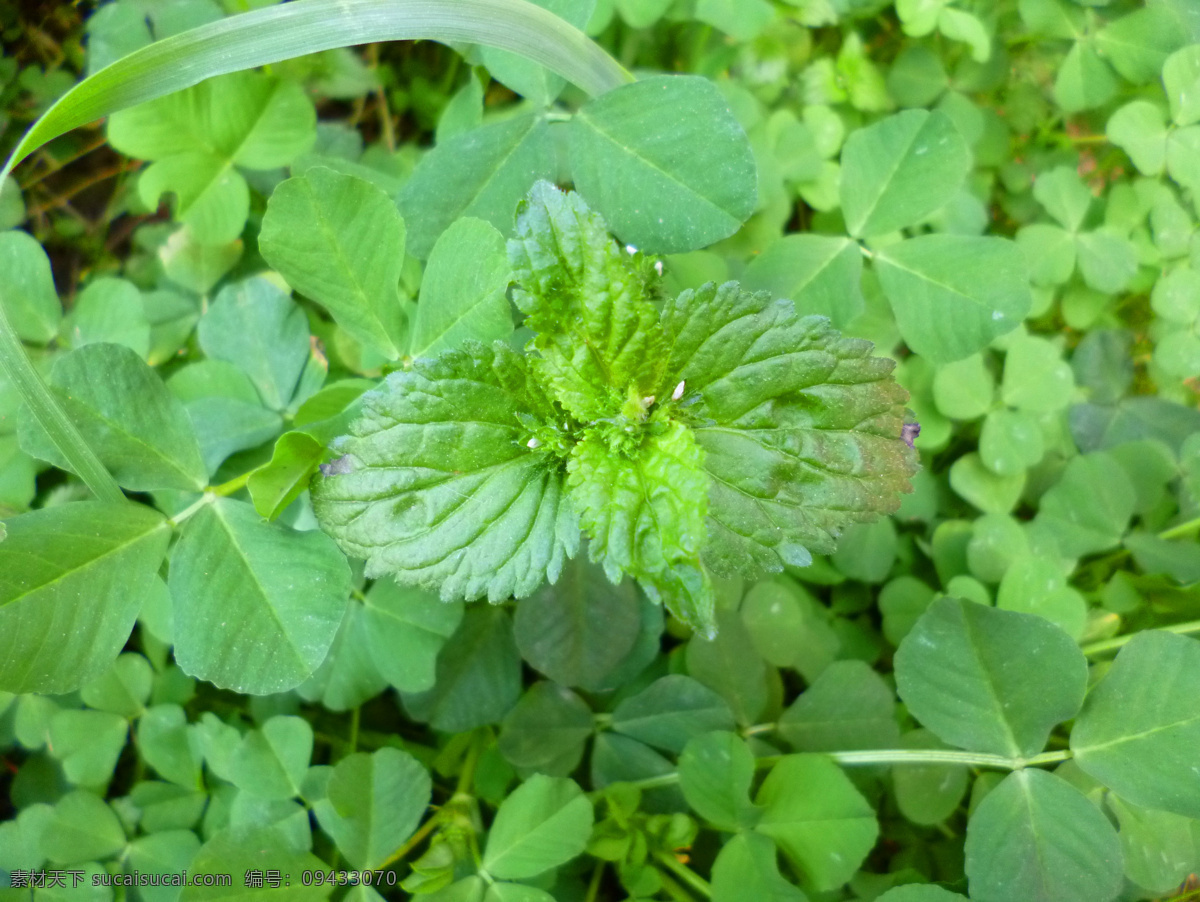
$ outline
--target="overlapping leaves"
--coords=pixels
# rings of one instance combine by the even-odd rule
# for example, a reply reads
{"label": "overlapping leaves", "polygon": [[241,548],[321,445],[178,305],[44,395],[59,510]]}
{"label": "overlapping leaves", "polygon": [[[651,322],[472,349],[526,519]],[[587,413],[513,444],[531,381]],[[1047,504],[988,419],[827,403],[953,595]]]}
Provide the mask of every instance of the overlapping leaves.
{"label": "overlapping leaves", "polygon": [[470,343],[392,375],[365,403],[363,413],[314,487],[318,519],[346,552],[366,558],[368,575],[394,574],[403,582],[438,590],[446,598],[527,596],[577,552],[579,526],[591,537],[590,554],[615,582],[627,573],[680,618],[707,635],[715,631],[710,569],[719,574],[774,572],[830,550],[842,527],[895,509],[915,467],[915,455],[902,438],[907,394],[891,379],[892,361],[871,357],[869,342],[841,338],[822,317],[798,315],[790,302],[744,291],[734,283],[684,292],[659,315],[653,302],[658,278],[651,261],[618,246],[583,200],[543,182],[536,185],[520,212],[509,250],[517,304],[536,334],[523,356],[503,344]]}

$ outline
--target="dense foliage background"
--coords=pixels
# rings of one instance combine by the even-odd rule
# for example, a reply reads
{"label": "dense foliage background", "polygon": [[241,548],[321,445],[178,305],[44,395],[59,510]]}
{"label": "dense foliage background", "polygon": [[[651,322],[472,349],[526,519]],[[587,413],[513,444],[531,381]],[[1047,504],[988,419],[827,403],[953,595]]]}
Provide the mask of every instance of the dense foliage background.
{"label": "dense foliage background", "polygon": [[[1200,643],[1200,425],[1200,4],[1185,0],[545,0],[638,76],[685,72],[710,80],[644,92],[621,112],[504,50],[418,41],[333,50],[222,78],[69,132],[22,164],[0,193],[0,303],[30,357],[140,511],[114,523],[23,407],[21,386],[0,370],[1,677],[0,886],[31,871],[82,872],[81,887],[0,888],[0,899],[216,899],[213,888],[90,886],[98,873],[234,873],[236,898],[602,899],[1054,902],[1200,898]],[[306,486],[378,377],[474,337],[523,346],[531,334],[508,304],[504,246],[517,204],[538,178],[573,184],[602,211],[622,245],[660,255],[663,298],[729,278],[788,299],[893,358],[917,423],[921,467],[897,514],[846,530],[835,552],[766,579],[716,579],[717,638],[696,637],[628,580],[615,586],[581,553],[554,583],[517,601],[452,603],[349,566],[318,529]],[[99,8],[51,3],[0,6],[0,150],[79,80],[142,45],[264,4],[255,0],[116,0]],[[615,164],[605,141],[695,164],[676,195]],[[136,613],[133,636],[79,685],[55,684],[50,657],[86,668],[93,645],[119,647]],[[82,629],[89,603],[107,593],[125,606],[101,627]],[[743,129],[757,169],[757,193],[739,151]],[[352,868],[377,885],[335,888]]]}

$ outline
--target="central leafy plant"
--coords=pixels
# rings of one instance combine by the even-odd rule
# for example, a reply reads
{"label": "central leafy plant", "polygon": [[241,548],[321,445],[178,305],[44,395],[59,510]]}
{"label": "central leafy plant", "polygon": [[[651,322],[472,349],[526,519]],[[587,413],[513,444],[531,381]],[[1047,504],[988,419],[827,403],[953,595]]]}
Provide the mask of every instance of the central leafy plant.
{"label": "central leafy plant", "polygon": [[790,301],[742,289],[735,281],[686,291],[660,305],[660,267],[632,247],[621,248],[581,198],[539,181],[522,205],[508,250],[516,303],[534,335],[522,354],[503,342],[470,342],[390,375],[334,449],[342,455],[317,476],[312,495],[319,522],[346,552],[366,559],[368,577],[394,574],[400,582],[436,590],[445,598],[500,600],[528,595],[578,552],[581,526],[590,539],[589,554],[615,583],[626,573],[680,619],[706,636],[716,633],[711,574],[756,576],[810,563],[812,553],[829,554],[842,527],[895,511],[917,463],[904,431],[907,394],[892,378],[893,360],[871,356],[871,343],[841,337],[823,316],[801,315]]}

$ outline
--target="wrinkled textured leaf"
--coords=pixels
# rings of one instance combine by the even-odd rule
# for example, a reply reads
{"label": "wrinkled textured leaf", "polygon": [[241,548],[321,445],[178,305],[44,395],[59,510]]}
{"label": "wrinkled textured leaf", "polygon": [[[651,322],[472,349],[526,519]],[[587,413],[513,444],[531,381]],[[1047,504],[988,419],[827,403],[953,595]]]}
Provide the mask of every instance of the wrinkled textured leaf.
{"label": "wrinkled textured leaf", "polygon": [[[712,593],[698,557],[703,544],[708,481],[701,467],[701,453],[689,429],[674,423],[658,435],[652,435],[626,457],[599,435],[584,439],[573,448],[568,464],[568,486],[571,500],[590,539],[589,556],[603,566],[610,581],[617,583],[625,572],[638,579],[653,599],[656,595],[678,618],[704,634],[714,632]],[[702,579],[700,591],[682,594],[676,586],[693,574]]]}
{"label": "wrinkled textured leaf", "polygon": [[564,194],[547,182],[539,182],[519,209],[515,237],[509,242],[509,254],[518,288],[513,298],[526,316],[526,325],[537,333],[535,371],[548,382],[557,400],[582,422],[615,415],[628,398],[640,399],[653,394],[663,366],[663,340],[655,309],[648,298],[649,267],[618,248],[599,215],[591,211],[578,194]]}
{"label": "wrinkled textured leaf", "polygon": [[364,399],[363,414],[335,447],[342,455],[313,486],[314,508],[322,525],[347,553],[366,559],[370,577],[392,573],[402,582],[440,592],[444,599],[488,597],[492,601],[529,594],[547,579],[556,580],[565,560],[579,549],[576,516],[565,500],[560,469],[553,456],[526,447],[530,434],[516,416],[528,413],[555,428],[554,411],[517,354],[499,343],[492,347],[472,344],[431,361],[418,361],[411,371],[393,373],[381,388]]}
{"label": "wrinkled textured leaf", "polygon": [[915,454],[902,439],[907,394],[891,379],[892,361],[870,356],[870,343],[838,337],[823,318],[798,316],[791,302],[747,292],[732,283],[683,292],[663,313],[674,344],[660,395],[669,394],[677,383],[685,383],[680,413],[693,427],[711,481],[708,515],[709,540],[703,551],[704,563],[719,574],[778,572],[784,564],[805,565],[811,553],[829,553],[839,532],[847,526],[895,510],[915,468]]}

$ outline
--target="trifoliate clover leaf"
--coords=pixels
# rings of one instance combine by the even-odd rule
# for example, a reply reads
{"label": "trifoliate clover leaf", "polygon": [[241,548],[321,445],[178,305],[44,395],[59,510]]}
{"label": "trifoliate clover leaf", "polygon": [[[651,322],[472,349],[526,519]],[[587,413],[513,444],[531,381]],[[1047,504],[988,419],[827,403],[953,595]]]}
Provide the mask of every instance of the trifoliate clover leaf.
{"label": "trifoliate clover leaf", "polygon": [[565,559],[575,555],[580,538],[576,517],[564,494],[562,461],[551,453],[532,450],[528,422],[541,420],[547,433],[555,431],[555,408],[531,376],[526,359],[500,342],[490,347],[472,342],[430,360],[419,360],[411,371],[395,373],[364,401],[364,412],[334,449],[342,454],[313,485],[313,505],[320,522],[347,553],[366,559],[368,577],[392,573],[400,582],[440,592],[444,599],[488,597],[493,602],[529,594],[547,579],[556,580]]}
{"label": "trifoliate clover leaf", "polygon": [[472,342],[392,376],[364,402],[364,414],[334,449],[342,456],[324,467],[312,491],[317,518],[346,552],[366,558],[368,577],[392,573],[402,583],[438,590],[446,598],[527,596],[578,551],[580,526],[590,539],[589,554],[614,582],[632,575],[652,599],[704,635],[716,632],[710,573],[756,575],[810,562],[812,553],[830,553],[842,528],[896,510],[917,464],[904,404],[908,395],[892,378],[893,361],[871,356],[870,342],[842,338],[823,316],[800,316],[789,301],[743,290],[734,282],[684,292],[658,315],[653,302],[658,279],[653,264],[620,248],[580,198],[539,182],[521,209],[509,251],[517,302],[535,336],[522,354],[501,343],[488,347]]}
{"label": "trifoliate clover leaf", "polygon": [[791,302],[745,291],[735,283],[709,284],[696,291],[685,291],[663,311],[666,330],[672,337],[671,359],[660,392],[681,382],[686,388],[678,413],[694,430],[697,444],[705,451],[704,466],[711,479],[704,563],[719,575],[777,572],[786,564],[805,566],[813,553],[829,554],[842,527],[895,511],[916,467],[916,454],[902,438],[907,394],[891,377],[894,361],[870,356],[870,342],[840,337],[824,317],[798,315]]}
{"label": "trifoliate clover leaf", "polygon": [[616,414],[630,394],[636,397],[648,396],[661,373],[663,339],[656,309],[650,301],[648,281],[653,272],[645,260],[621,249],[609,234],[603,220],[576,194],[565,194],[547,182],[537,182],[518,211],[515,236],[509,243],[509,258],[514,270],[514,301],[526,317],[526,325],[535,331],[535,367],[562,406],[584,423]]}

